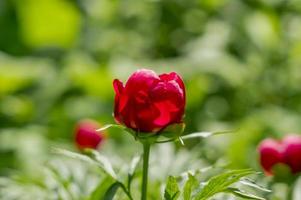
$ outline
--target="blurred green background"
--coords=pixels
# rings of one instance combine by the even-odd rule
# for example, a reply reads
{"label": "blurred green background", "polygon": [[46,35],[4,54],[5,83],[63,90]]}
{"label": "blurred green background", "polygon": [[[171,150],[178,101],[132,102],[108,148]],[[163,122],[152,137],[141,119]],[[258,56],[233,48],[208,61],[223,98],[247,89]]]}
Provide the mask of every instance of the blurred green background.
{"label": "blurred green background", "polygon": [[[150,68],[159,73],[175,71],[182,75],[185,81],[187,90],[186,128],[185,134],[198,131],[236,130],[233,134],[215,137],[204,141],[187,143],[186,148],[198,146],[203,158],[209,163],[214,163],[220,159],[226,159],[233,168],[253,167],[258,170],[256,147],[260,140],[268,136],[279,137],[287,133],[297,133],[301,131],[301,2],[296,0],[122,0],[0,0],[0,174],[6,176],[19,171],[32,172],[51,155],[50,150],[53,146],[72,148],[74,123],[83,118],[94,118],[102,124],[113,123],[112,113],[114,93],[112,87],[112,79],[118,78],[124,81],[134,71],[139,68]],[[134,151],[138,148],[126,144],[125,139],[116,133],[111,136],[116,142],[116,149],[123,144]]]}

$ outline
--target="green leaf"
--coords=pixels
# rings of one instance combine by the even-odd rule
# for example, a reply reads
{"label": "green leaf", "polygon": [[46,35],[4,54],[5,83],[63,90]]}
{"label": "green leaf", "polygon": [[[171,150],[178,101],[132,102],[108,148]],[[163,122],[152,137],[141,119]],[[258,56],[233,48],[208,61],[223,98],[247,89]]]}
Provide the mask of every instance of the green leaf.
{"label": "green leaf", "polygon": [[176,138],[180,136],[183,132],[185,128],[185,123],[175,123],[173,124],[172,124],[168,126],[163,130],[160,132],[160,136],[163,136],[167,138]]}
{"label": "green leaf", "polygon": [[141,159],[141,155],[138,155],[134,156],[131,162],[130,168],[129,171],[129,176],[133,176],[138,165]]}
{"label": "green leaf", "polygon": [[261,200],[265,200],[265,198],[259,197],[255,195],[247,193],[246,192],[241,190],[237,188],[233,188],[232,187],[228,188],[224,191],[230,193],[236,196],[246,199]]}
{"label": "green leaf", "polygon": [[188,139],[201,138],[205,138],[216,135],[224,134],[234,132],[232,131],[220,131],[216,132],[198,132],[189,134],[181,137],[184,140]]}
{"label": "green leaf", "polygon": [[97,162],[98,162],[105,172],[115,179],[117,179],[116,173],[115,172],[110,162],[105,156],[101,155],[98,151],[91,149],[86,149],[85,152],[86,153],[94,160]]}
{"label": "green leaf", "polygon": [[112,177],[112,178],[117,179],[117,177],[108,159],[105,157],[101,155],[96,151],[95,150],[87,149],[85,152],[89,154],[89,156],[77,153],[62,149],[56,148],[54,148],[54,152],[71,158],[81,160],[97,166],[103,170],[106,173]]}
{"label": "green leaf", "polygon": [[176,178],[172,176],[169,176],[168,179],[164,194],[164,199],[167,200],[174,200],[178,199],[178,198],[180,194],[180,192]]}
{"label": "green leaf", "polygon": [[103,199],[106,192],[111,186],[115,181],[111,176],[107,176],[107,177],[100,181],[96,188],[93,191],[89,198],[89,200],[98,200]]}
{"label": "green leaf", "polygon": [[67,157],[79,160],[86,162],[88,162],[90,164],[99,165],[94,160],[89,157],[88,156],[73,152],[63,149],[57,148],[53,148],[53,152],[57,154],[63,155]]}
{"label": "green leaf", "polygon": [[194,176],[189,173],[188,174],[188,179],[184,186],[183,197],[184,195],[184,200],[190,200],[191,198],[192,191],[198,186],[198,181]]}
{"label": "green leaf", "polygon": [[114,182],[106,192],[104,196],[103,200],[113,200],[114,197],[116,193],[120,186],[121,186],[119,182],[115,182],[115,184]]}
{"label": "green leaf", "polygon": [[116,124],[108,124],[96,130],[97,132],[101,132],[110,128],[118,128],[124,130],[126,129],[124,126]]}
{"label": "green leaf", "polygon": [[252,170],[248,169],[243,169],[245,170],[234,170],[223,173],[213,177],[208,181],[201,191],[197,194],[195,199],[198,200],[205,200],[213,196],[218,193],[223,192],[231,185],[234,183],[238,182],[242,177],[250,175],[256,173]]}
{"label": "green leaf", "polygon": [[136,169],[141,159],[141,155],[138,155],[134,156],[134,157],[131,162],[130,167],[128,174],[128,185],[127,185],[129,193],[131,193],[131,185],[133,178],[135,174]]}
{"label": "green leaf", "polygon": [[248,186],[261,191],[266,192],[272,192],[272,191],[260,185],[259,185],[254,181],[250,179],[246,178],[243,179],[239,181],[240,184]]}
{"label": "green leaf", "polygon": [[71,184],[70,180],[65,180],[61,175],[59,171],[54,167],[50,165],[49,164],[46,168],[51,176],[52,176],[56,183],[59,188],[58,190],[58,194],[63,198],[70,197],[72,200],[73,196],[69,188],[70,183]]}

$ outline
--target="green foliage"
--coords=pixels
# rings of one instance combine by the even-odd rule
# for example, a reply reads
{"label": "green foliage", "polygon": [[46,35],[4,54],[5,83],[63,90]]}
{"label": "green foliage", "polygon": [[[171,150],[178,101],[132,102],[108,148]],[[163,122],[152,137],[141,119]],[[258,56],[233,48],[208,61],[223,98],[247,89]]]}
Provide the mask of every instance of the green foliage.
{"label": "green foliage", "polygon": [[200,192],[196,194],[196,200],[205,200],[217,194],[218,193],[223,192],[228,189],[229,186],[238,181],[243,177],[249,175],[253,174],[255,172],[252,170],[233,170],[235,171],[226,172],[216,176],[212,178],[208,181],[204,187]]}
{"label": "green foliage", "polygon": [[[182,195],[181,197],[185,200],[204,200],[211,199],[214,195],[214,197],[222,193],[230,193],[241,198],[246,199],[262,200],[266,199],[253,194],[251,194],[237,187],[240,183],[240,181],[243,177],[248,176],[254,174],[254,170],[245,169],[247,170],[237,170],[227,171],[212,177],[208,181],[204,182],[200,182],[197,177],[197,175],[194,176],[188,173],[188,179],[185,183],[183,189]],[[164,195],[165,199],[177,199],[181,193],[175,177],[170,176],[167,181],[167,185],[166,186]],[[261,190],[265,192],[270,192],[270,191],[253,183],[248,185],[249,186]]]}
{"label": "green foliage", "polygon": [[238,197],[240,197],[244,199],[262,200],[266,200],[264,198],[256,196],[257,195],[249,194],[237,188],[228,188],[224,191],[227,192],[228,192]]}
{"label": "green foliage", "polygon": [[[150,184],[152,198],[156,200],[161,198],[160,189],[168,175],[178,175],[188,171],[193,172],[203,168],[226,165],[233,169],[251,168],[259,172],[257,145],[261,139],[271,136],[276,138],[291,132],[298,133],[301,129],[300,60],[301,48],[301,3],[296,0],[188,0],[151,0],[147,1],[135,0],[122,1],[118,0],[45,0],[41,1],[27,0],[0,0],[0,173],[3,183],[0,187],[0,199],[16,199],[22,194],[22,199],[67,199],[66,185],[68,172],[64,167],[54,170],[49,168],[45,179],[37,173],[39,166],[44,165],[46,160],[53,160],[55,156],[49,153],[49,149],[54,146],[73,150],[67,154],[101,170],[93,175],[101,179],[91,183],[93,186],[95,198],[103,198],[104,193],[117,181],[110,176],[118,177],[130,191],[135,198],[139,200],[139,181],[136,180],[140,175],[138,158],[133,160],[134,170],[128,170],[133,155],[139,155],[135,141],[119,128],[106,129],[109,138],[100,149],[100,158],[94,151],[79,155],[74,155],[73,133],[75,121],[85,118],[94,118],[102,124],[112,124],[113,98],[112,80],[116,77],[124,79],[137,68],[147,67],[159,72],[176,71],[183,76],[186,85],[187,103],[185,118],[186,127],[182,137],[170,137],[167,132],[165,137],[158,138],[160,142],[176,141],[175,146],[163,144],[154,148],[153,162],[158,166],[152,166],[151,175],[155,178]],[[259,176],[254,187],[260,196],[262,192],[267,199],[285,199],[287,184],[275,185],[272,179]],[[188,199],[195,195],[196,185],[186,181],[186,190],[181,191],[181,197]],[[217,130],[237,130],[232,134],[207,137],[215,134]],[[264,188],[271,183],[274,192],[267,194],[261,190],[261,184]],[[85,199],[92,190],[76,193],[76,197]],[[120,186],[115,196],[126,199]],[[245,195],[243,189],[227,191],[239,195]],[[238,184],[248,187],[253,184],[242,180]],[[63,157],[59,162],[68,165],[67,157]],[[110,158],[112,169],[108,164],[104,156]],[[76,162],[73,167],[78,168],[82,165]],[[200,130],[211,130],[211,132],[199,133]],[[210,174],[202,180],[196,179],[200,182],[208,179]],[[177,141],[184,142],[184,147]],[[213,198],[226,199],[218,196]],[[284,175],[285,169],[280,169]],[[101,180],[107,180],[104,185]]]}
{"label": "green foliage", "polygon": [[176,178],[172,176],[169,176],[167,182],[167,183],[164,194],[164,199],[167,200],[177,200],[180,194],[179,188],[177,182]]}
{"label": "green foliage", "polygon": [[190,200],[192,197],[192,191],[193,191],[197,188],[199,184],[197,180],[194,176],[189,173],[188,174],[188,179],[185,184],[184,186],[183,193],[183,199],[186,200]]}

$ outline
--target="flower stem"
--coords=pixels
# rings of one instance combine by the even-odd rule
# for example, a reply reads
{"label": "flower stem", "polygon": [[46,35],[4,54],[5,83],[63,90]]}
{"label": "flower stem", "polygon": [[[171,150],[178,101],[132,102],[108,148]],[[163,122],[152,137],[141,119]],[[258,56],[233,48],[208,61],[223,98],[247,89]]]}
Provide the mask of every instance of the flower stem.
{"label": "flower stem", "polygon": [[143,144],[143,170],[142,183],[142,187],[141,200],[146,200],[147,198],[147,191],[148,175],[149,160],[150,148],[150,144],[146,142],[144,143]]}
{"label": "flower stem", "polygon": [[292,183],[292,184],[288,186],[287,199],[288,200],[295,200],[293,198],[294,190],[295,182]]}

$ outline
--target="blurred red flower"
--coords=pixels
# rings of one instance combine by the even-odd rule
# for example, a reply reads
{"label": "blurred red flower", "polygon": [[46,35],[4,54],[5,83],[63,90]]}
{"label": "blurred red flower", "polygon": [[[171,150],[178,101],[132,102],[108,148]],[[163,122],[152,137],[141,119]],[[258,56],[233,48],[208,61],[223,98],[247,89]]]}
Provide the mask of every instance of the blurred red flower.
{"label": "blurred red flower", "polygon": [[185,108],[185,89],[184,84],[181,78],[177,73],[173,72],[166,74],[157,75],[153,70],[141,69],[132,74],[124,86],[122,82],[116,79],[114,80],[113,84],[116,95],[115,98],[114,115],[116,122],[124,125],[136,131],[143,132],[158,132],[170,124],[182,122]]}
{"label": "blurred red flower", "polygon": [[288,135],[281,140],[277,140],[269,138],[262,141],[259,146],[258,148],[260,156],[260,163],[267,175],[273,175],[273,167],[278,164],[284,164],[288,166],[293,174],[295,174],[301,172],[301,136],[297,135]]}
{"label": "blurred red flower", "polygon": [[97,149],[101,143],[102,143],[105,138],[105,137],[104,133],[95,131],[101,126],[98,123],[92,120],[82,120],[76,125],[75,134],[75,142],[77,147],[81,150],[88,148]]}
{"label": "blurred red flower", "polygon": [[301,172],[301,136],[295,135],[288,135],[290,136],[286,136],[283,140],[284,150],[284,159],[285,163],[289,165],[291,169],[292,173],[297,173]]}
{"label": "blurred red flower", "polygon": [[272,171],[273,167],[277,164],[282,163],[284,163],[283,158],[283,151],[281,141],[276,140],[269,138],[264,140],[260,143],[260,144],[258,148],[260,155],[260,163],[265,172],[270,175],[273,174]]}

